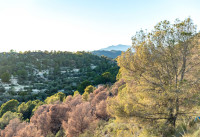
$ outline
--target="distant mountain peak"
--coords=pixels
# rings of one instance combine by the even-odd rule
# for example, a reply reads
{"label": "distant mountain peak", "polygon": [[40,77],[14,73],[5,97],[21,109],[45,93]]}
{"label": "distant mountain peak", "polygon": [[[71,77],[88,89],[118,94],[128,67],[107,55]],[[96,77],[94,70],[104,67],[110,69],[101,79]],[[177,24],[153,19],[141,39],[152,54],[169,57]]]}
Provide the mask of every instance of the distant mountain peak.
{"label": "distant mountain peak", "polygon": [[119,57],[117,56],[121,55],[122,51],[126,51],[127,49],[131,47],[132,46],[127,45],[119,44],[117,45],[113,45],[106,48],[104,48],[94,51],[91,52],[94,54],[100,56],[104,55],[105,56],[109,57],[110,58],[114,58],[112,59]]}
{"label": "distant mountain peak", "polygon": [[114,50],[121,51],[125,51],[132,46],[127,45],[120,44],[116,45],[113,45],[106,48],[99,49],[101,50],[110,51]]}

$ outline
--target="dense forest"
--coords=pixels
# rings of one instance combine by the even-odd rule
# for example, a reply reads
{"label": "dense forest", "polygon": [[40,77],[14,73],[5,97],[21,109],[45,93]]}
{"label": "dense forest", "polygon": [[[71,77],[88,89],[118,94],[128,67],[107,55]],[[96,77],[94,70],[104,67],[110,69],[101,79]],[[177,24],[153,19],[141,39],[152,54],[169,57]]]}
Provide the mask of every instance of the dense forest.
{"label": "dense forest", "polygon": [[99,57],[92,54],[88,52],[78,52],[74,53],[70,52],[54,51],[49,52],[47,51],[37,51],[33,52],[29,51],[25,52],[21,52],[17,53],[12,50],[10,52],[4,53],[0,53],[0,76],[1,80],[0,87],[0,96],[1,104],[9,99],[16,99],[21,102],[26,101],[38,99],[43,101],[45,98],[58,92],[62,92],[68,95],[73,95],[73,92],[77,90],[82,94],[87,85],[109,84],[114,83],[119,69],[115,61],[104,56]]}
{"label": "dense forest", "polygon": [[[166,20],[158,23],[150,33],[142,30],[136,33],[132,38],[132,47],[122,54],[117,59],[118,68],[115,62],[105,57],[100,57],[89,54],[91,53],[79,52],[74,54],[61,52],[61,53],[30,52],[20,53],[2,53],[0,62],[1,70],[0,74],[3,83],[9,82],[11,76],[18,78],[20,83],[24,85],[28,85],[39,82],[44,84],[41,89],[49,87],[57,87],[57,89],[45,91],[47,98],[42,99],[38,98],[24,101],[14,98],[2,104],[0,108],[0,132],[2,137],[101,137],[200,137],[200,131],[199,127],[200,119],[200,34],[196,32],[196,27],[190,18],[181,21],[177,19],[173,24]],[[61,74],[63,67],[70,67],[73,69],[80,69],[83,75],[79,76],[79,84],[62,83],[62,80],[68,77],[69,73]],[[35,68],[40,72],[43,70],[49,70],[49,73],[38,79],[34,72]],[[61,92],[58,90],[70,85],[70,88]],[[73,91],[69,95],[68,91]],[[92,65],[97,67],[90,67]],[[55,86],[53,82],[56,82]]]}

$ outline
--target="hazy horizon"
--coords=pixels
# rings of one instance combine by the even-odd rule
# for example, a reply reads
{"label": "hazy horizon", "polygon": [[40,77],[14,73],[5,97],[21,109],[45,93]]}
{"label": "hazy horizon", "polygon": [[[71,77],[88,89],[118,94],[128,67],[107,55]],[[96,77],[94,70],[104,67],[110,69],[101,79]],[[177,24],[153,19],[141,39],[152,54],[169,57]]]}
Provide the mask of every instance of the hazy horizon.
{"label": "hazy horizon", "polygon": [[15,1],[13,0],[5,0],[7,1],[0,0],[0,45],[1,45],[0,52],[9,51],[12,49],[16,51],[40,50],[42,51],[46,50],[51,51],[51,50],[70,51],[89,51],[96,50],[110,46],[120,44],[127,45],[131,45],[131,38],[135,33],[141,29],[146,29],[149,31],[159,22],[163,20],[169,20],[172,24],[177,17],[182,20],[190,16],[199,29],[200,24],[200,20],[199,16],[200,12],[198,5],[200,5],[200,1],[196,0],[180,0],[172,1],[174,0],[157,1],[159,0],[150,1],[146,0],[138,1],[133,0],[117,1],[112,0],[108,1],[104,0],[100,1],[94,1],[90,0],[80,1],[82,0],[73,1],[65,0],[67,1],[59,0],[55,1],[51,0],[28,0],[30,1],[22,0]]}

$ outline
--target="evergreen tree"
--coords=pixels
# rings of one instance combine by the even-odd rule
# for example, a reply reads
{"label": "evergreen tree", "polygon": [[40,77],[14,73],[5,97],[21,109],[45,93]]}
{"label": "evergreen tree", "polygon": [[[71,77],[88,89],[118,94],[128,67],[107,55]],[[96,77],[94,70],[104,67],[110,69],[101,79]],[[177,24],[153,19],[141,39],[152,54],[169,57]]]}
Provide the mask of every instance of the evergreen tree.
{"label": "evergreen tree", "polygon": [[11,100],[10,100],[5,103],[1,105],[0,110],[0,117],[5,113],[8,111],[15,112],[19,103],[17,100],[13,99]]}
{"label": "evergreen tree", "polygon": [[[158,131],[159,135],[168,136],[174,132],[177,121],[184,117],[189,116],[195,112],[193,108],[196,106],[199,99],[199,80],[200,74],[198,70],[200,69],[200,46],[197,42],[198,35],[196,33],[196,27],[190,18],[183,21],[176,20],[175,24],[172,24],[168,21],[162,21],[156,25],[151,33],[146,33],[143,31],[138,32],[132,39],[133,41],[133,50],[129,50],[122,54],[117,60],[120,67],[120,79],[123,79],[126,83],[119,92],[117,97],[109,101],[109,112],[119,119],[128,118],[141,126],[145,125],[147,129],[153,128],[153,131]],[[131,52],[135,50],[135,53]]]}
{"label": "evergreen tree", "polygon": [[91,85],[90,85],[86,87],[84,91],[90,93],[92,93],[95,89],[95,87]]}
{"label": "evergreen tree", "polygon": [[9,83],[10,81],[10,74],[7,72],[6,72],[2,74],[1,77],[2,82],[4,82]]}

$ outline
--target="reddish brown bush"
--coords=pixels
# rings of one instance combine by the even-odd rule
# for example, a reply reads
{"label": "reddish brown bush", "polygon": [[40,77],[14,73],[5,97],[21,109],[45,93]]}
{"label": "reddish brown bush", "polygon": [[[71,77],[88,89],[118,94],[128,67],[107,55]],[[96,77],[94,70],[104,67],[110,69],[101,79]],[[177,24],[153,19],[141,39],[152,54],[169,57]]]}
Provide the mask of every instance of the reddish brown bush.
{"label": "reddish brown bush", "polygon": [[[20,121],[19,119],[15,119],[11,120],[7,126],[6,126],[4,130],[1,131],[1,137],[11,137],[16,136],[17,131],[19,131],[23,126]],[[24,125],[26,124],[24,123],[23,123]]]}
{"label": "reddish brown bush", "polygon": [[13,119],[13,121],[12,119],[8,125],[7,125],[5,129],[1,131],[1,137],[43,137],[45,136],[42,136],[41,131],[37,129],[35,125],[31,123],[25,123],[27,122],[20,123],[22,122],[18,119]]}
{"label": "reddish brown bush", "polygon": [[50,118],[50,129],[53,134],[55,134],[60,130],[62,123],[63,120],[66,120],[67,122],[68,118],[68,113],[71,109],[68,106],[64,105],[55,105],[51,107],[49,112],[48,113],[48,114]]}
{"label": "reddish brown bush", "polygon": [[95,126],[99,119],[106,120],[110,119],[108,113],[107,115],[106,106],[106,100],[108,96],[108,92],[106,88],[102,86],[101,86],[92,93],[90,95],[90,100],[87,102],[83,101],[81,95],[77,95],[73,97],[72,96],[68,96],[64,102],[60,104],[53,104],[43,105],[38,108],[33,115],[30,120],[30,123],[24,123],[26,122],[21,123],[20,120],[16,119],[12,120],[9,124],[4,130],[0,131],[2,137],[39,137],[46,136],[49,134],[54,134],[54,135],[63,128],[65,131],[67,135],[72,137],[77,136],[82,133],[92,125],[92,129],[95,129]]}
{"label": "reddish brown bush", "polygon": [[68,122],[64,121],[63,122],[63,128],[65,129],[66,133],[66,135],[71,136],[78,136],[79,134],[84,132],[84,130],[88,128],[91,122],[92,123],[94,119],[94,116],[92,114],[92,108],[89,102],[85,102],[85,103],[80,104],[75,107],[69,115],[69,119]]}
{"label": "reddish brown bush", "polygon": [[94,91],[94,92],[89,94],[89,102],[93,102],[92,101],[96,95],[103,91],[104,91],[108,90],[104,87],[106,86],[100,86],[95,90]]}
{"label": "reddish brown bush", "polygon": [[67,96],[65,100],[63,102],[67,104],[73,99],[73,96],[69,95],[70,96]]}
{"label": "reddish brown bush", "polygon": [[100,119],[106,120],[106,122],[109,118],[109,116],[106,109],[107,105],[106,101],[104,100],[103,100],[98,104],[96,106],[96,117]]}
{"label": "reddish brown bush", "polygon": [[94,95],[95,95],[102,91],[106,90],[105,86],[100,86],[95,90],[93,91]]}
{"label": "reddish brown bush", "polygon": [[75,106],[82,103],[82,96],[80,95],[75,95],[77,96],[67,98],[65,102],[63,103],[67,104],[70,108],[76,107]]}
{"label": "reddish brown bush", "polygon": [[108,96],[108,92],[105,90],[103,91],[102,91],[95,95],[92,101],[91,100],[91,105],[93,106],[97,106],[95,105],[99,103],[103,100],[106,100]]}
{"label": "reddish brown bush", "polygon": [[49,128],[50,126],[50,117],[48,115],[49,110],[52,105],[42,105],[44,106],[40,106],[37,110],[38,111],[35,111],[34,115],[31,117],[30,122],[35,124],[37,127],[37,128],[41,130],[43,135],[47,135],[50,130]]}
{"label": "reddish brown bush", "polygon": [[30,122],[35,124],[42,132],[42,134],[46,136],[47,134],[51,133],[55,134],[60,130],[62,123],[63,120],[67,121],[68,119],[68,114],[67,112],[71,111],[70,110],[69,106],[65,104],[56,104],[52,105],[48,105],[40,107],[34,114],[31,119]]}
{"label": "reddish brown bush", "polygon": [[41,132],[41,131],[37,129],[37,127],[32,123],[26,123],[25,127],[20,129],[17,133],[16,137],[44,137]]}

